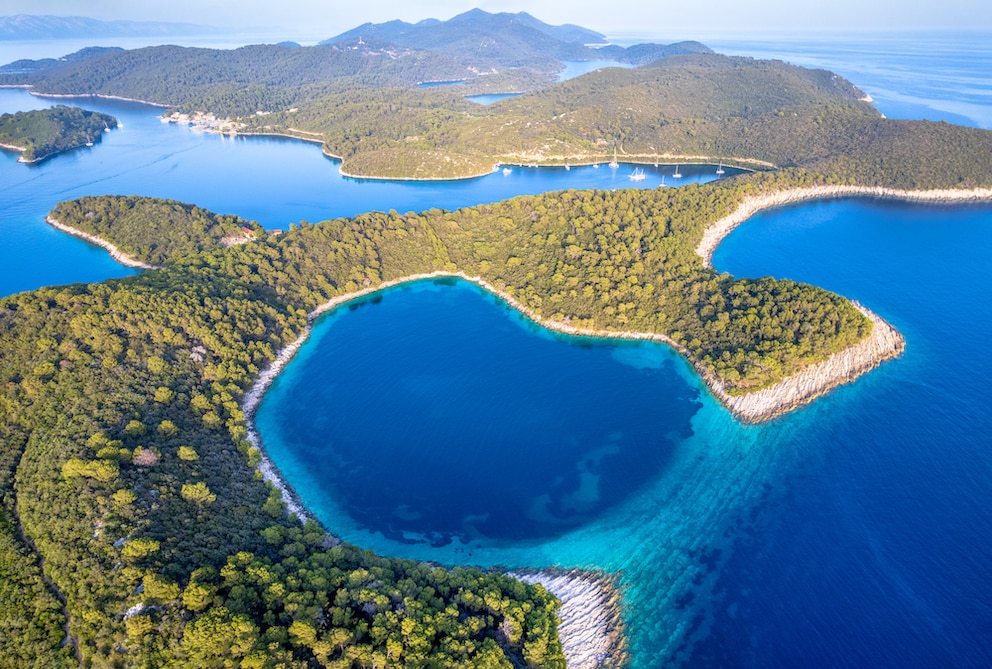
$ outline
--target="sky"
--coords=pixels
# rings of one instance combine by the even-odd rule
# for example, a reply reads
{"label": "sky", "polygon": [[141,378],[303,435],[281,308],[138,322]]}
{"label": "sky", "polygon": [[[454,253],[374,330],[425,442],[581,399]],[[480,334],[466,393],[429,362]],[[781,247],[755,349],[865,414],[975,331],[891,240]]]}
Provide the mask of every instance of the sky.
{"label": "sky", "polygon": [[0,15],[31,14],[86,16],[107,20],[116,19],[190,22],[225,27],[328,37],[369,21],[381,22],[397,18],[412,22],[427,18],[446,19],[475,7],[491,12],[526,11],[549,24],[575,23],[613,37],[625,35],[662,35],[677,39],[700,39],[708,36],[743,37],[786,32],[909,30],[947,29],[992,30],[992,3],[982,0],[779,0],[628,0],[619,2],[582,0],[359,0],[170,0],[161,3],[144,0],[0,0]]}

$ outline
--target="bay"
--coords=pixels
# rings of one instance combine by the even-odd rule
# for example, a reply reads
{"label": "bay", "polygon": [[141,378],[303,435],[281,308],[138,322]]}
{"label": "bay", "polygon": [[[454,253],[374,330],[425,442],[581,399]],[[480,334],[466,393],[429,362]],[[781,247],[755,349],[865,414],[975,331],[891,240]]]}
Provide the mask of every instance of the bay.
{"label": "bay", "polygon": [[[569,362],[582,343],[543,331],[471,286],[429,283],[394,291],[327,316],[267,394],[256,420],[268,452],[315,515],[345,539],[390,555],[495,566],[551,565],[602,569],[621,574],[627,628],[637,668],[669,663],[693,666],[986,666],[992,655],[980,638],[992,624],[992,588],[983,577],[992,564],[987,538],[992,534],[992,456],[987,449],[992,420],[982,391],[992,366],[980,343],[992,323],[991,278],[974,270],[992,250],[992,206],[927,206],[843,199],[780,209],[758,215],[730,235],[714,257],[716,269],[742,276],[772,275],[815,283],[860,300],[894,323],[907,337],[906,354],[807,407],[762,426],[742,426],[729,418],[677,356],[661,346],[622,347],[601,343],[590,346],[590,359]],[[580,377],[561,373],[576,364],[584,370]]]}
{"label": "bay", "polygon": [[[43,220],[57,202],[87,195],[113,194],[161,197],[190,202],[219,213],[231,213],[259,222],[270,229],[283,229],[302,220],[314,222],[376,210],[420,211],[441,205],[450,209],[561,189],[657,187],[667,175],[669,186],[708,182],[717,178],[713,165],[682,166],[683,180],[672,181],[673,165],[645,166],[646,180],[631,182],[632,166],[609,167],[533,168],[511,166],[477,178],[451,181],[388,181],[342,177],[338,161],[323,156],[319,144],[281,137],[228,137],[160,121],[161,109],[141,104],[93,98],[59,99],[39,98],[22,89],[0,89],[0,114],[48,107],[56,103],[68,103],[115,115],[124,127],[104,134],[99,143],[50,158],[39,165],[18,164],[16,152],[0,151],[0,263],[9,269],[0,275],[0,295],[61,283],[98,280],[132,274],[91,245],[51,230]],[[735,172],[726,167],[727,177]]]}
{"label": "bay", "polygon": [[[385,553],[457,564],[589,567],[620,574],[625,622],[637,668],[669,663],[696,666],[990,666],[992,659],[984,635],[992,626],[992,593],[989,589],[992,462],[988,449],[992,418],[983,391],[991,370],[983,342],[988,341],[992,212],[988,206],[925,206],[842,199],[783,208],[754,217],[727,239],[714,256],[717,269],[743,276],[773,275],[807,281],[861,300],[907,335],[907,354],[801,410],[761,427],[741,427],[715,403],[684,363],[661,347],[612,347],[561,339],[532,326],[497,301],[467,286],[427,284],[392,292],[358,308],[340,310],[323,319],[297,361],[318,360],[325,351],[353,351],[357,332],[373,332],[376,346],[364,352],[369,366],[388,351],[393,363],[430,345],[471,355],[492,329],[505,369],[494,370],[463,358],[433,361],[431,376],[465,374],[478,387],[502,387],[523,404],[536,385],[528,410],[548,405],[565,425],[587,419],[592,409],[570,415],[551,385],[506,378],[548,356],[565,361],[588,352],[597,363],[575,362],[601,386],[655,387],[667,397],[626,415],[625,433],[646,433],[660,423],[678,428],[660,440],[625,443],[596,462],[596,447],[504,438],[509,456],[482,502],[497,511],[480,524],[441,507],[445,490],[392,478],[389,491],[354,451],[355,478],[311,484],[284,461],[285,474],[334,532]],[[622,169],[514,170],[464,182],[397,184],[342,179],[316,146],[278,139],[225,139],[159,123],[155,109],[93,101],[91,108],[118,108],[126,126],[97,145],[31,168],[0,156],[1,254],[4,281],[32,285],[127,274],[101,251],[49,229],[40,221],[62,193],[130,192],[175,197],[258,220],[270,227],[375,209],[413,209],[494,201],[519,188],[562,188],[577,176],[612,180],[599,187],[630,187]],[[816,43],[740,46],[833,66],[877,98],[885,114],[913,118],[941,112],[989,128],[985,47],[936,41],[938,57],[929,59],[908,40],[848,40],[849,49]],[[469,426],[478,409],[460,407],[421,377],[362,376],[359,370],[346,379],[357,400],[385,384],[434,389],[424,404]],[[524,529],[499,505],[500,493],[510,497],[514,475],[523,476],[525,500],[546,493],[561,523],[537,522]],[[387,446],[395,452],[419,430],[423,411],[408,413],[401,427],[388,406],[351,418],[353,434],[376,422],[393,423]],[[438,481],[469,480],[486,462],[485,453],[462,454]],[[300,373],[289,366],[262,405],[279,421],[278,392],[292,392]],[[18,91],[0,91],[0,109],[47,102]],[[446,450],[422,445],[410,453],[428,473]],[[356,510],[346,495],[361,484],[377,507]],[[335,402],[334,374],[323,374],[308,383]],[[275,457],[280,443],[259,416],[259,425]],[[476,330],[456,330],[462,313],[471,314]],[[428,513],[400,505],[414,492]],[[607,426],[613,400],[597,398]],[[564,517],[565,500],[586,506]],[[296,433],[307,431],[306,416],[297,416]],[[582,492],[595,474],[596,497]],[[503,408],[503,421],[524,408]],[[457,499],[478,504],[464,489]]]}

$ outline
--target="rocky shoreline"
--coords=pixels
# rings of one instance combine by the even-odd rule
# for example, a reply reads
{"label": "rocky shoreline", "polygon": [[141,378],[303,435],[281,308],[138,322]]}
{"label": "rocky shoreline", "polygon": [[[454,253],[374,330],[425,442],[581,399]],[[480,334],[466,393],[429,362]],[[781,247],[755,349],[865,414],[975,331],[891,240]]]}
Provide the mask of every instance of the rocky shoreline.
{"label": "rocky shoreline", "polygon": [[[507,574],[530,584],[539,583],[561,601],[559,634],[568,669],[595,669],[624,666],[627,657],[626,640],[623,632],[619,593],[613,576],[581,570],[562,570],[551,568],[512,571]],[[260,373],[255,382],[243,397],[242,408],[246,417],[248,441],[259,451],[261,458],[257,468],[263,478],[279,490],[288,512],[296,515],[301,522],[314,519],[292,487],[283,478],[278,469],[268,456],[254,422],[254,417],[265,393],[275,379],[296,354],[312,332],[312,321],[322,314],[350,301],[411,281],[457,276],[493,291],[518,308],[510,297],[497,291],[483,281],[460,274],[438,272],[411,276],[386,282],[376,287],[336,297],[313,310],[307,317],[310,322],[298,338],[279,352],[276,359]]]}
{"label": "rocky shoreline", "polygon": [[[885,361],[901,354],[905,347],[905,339],[892,326],[862,305],[855,302],[854,306],[873,322],[872,333],[863,340],[819,363],[812,365],[769,388],[739,396],[728,396],[719,380],[703,375],[714,394],[742,422],[755,423],[765,421],[811,401],[838,386],[849,382]],[[992,189],[903,190],[889,188],[834,185],[790,189],[746,198],[735,211],[712,224],[705,230],[696,250],[706,267],[712,268],[712,255],[719,244],[731,231],[757,213],[765,209],[808,200],[847,197],[868,197],[917,202],[946,203],[992,201]]]}
{"label": "rocky shoreline", "polygon": [[[547,569],[514,571],[510,575],[530,583],[540,583],[562,602],[560,636],[569,669],[589,669],[608,666],[623,666],[627,655],[619,608],[619,594],[611,580],[605,576],[579,570],[565,571]],[[900,334],[883,320],[860,305],[855,305],[873,321],[873,333],[857,344],[769,388],[742,396],[729,396],[711,375],[701,374],[714,394],[736,417],[745,422],[761,422],[809,402],[836,386],[850,381],[904,350],[904,341]],[[322,314],[346,303],[404,283],[437,278],[458,278],[471,282],[500,297],[509,305],[543,327],[571,335],[662,341],[686,354],[674,341],[662,334],[581,330],[566,323],[544,319],[483,279],[463,274],[439,271],[402,277],[376,286],[336,297],[315,308],[307,317],[311,323]],[[312,518],[303,503],[269,458],[254,423],[254,415],[267,389],[308,338],[313,326],[309,323],[304,332],[291,344],[280,351],[276,359],[262,372],[243,398],[242,407],[246,417],[248,440],[262,454],[258,470],[281,494],[288,511],[303,521]]]}
{"label": "rocky shoreline", "polygon": [[620,606],[621,595],[616,585],[616,577],[582,570],[571,570],[546,569],[512,571],[507,574],[529,584],[540,584],[561,601],[559,635],[568,669],[600,669],[608,667],[624,667],[628,660],[628,656]]}
{"label": "rocky shoreline", "polygon": [[125,266],[142,269],[160,269],[159,266],[148,264],[138,260],[129,255],[122,252],[116,246],[100,237],[63,224],[51,216],[46,216],[46,222],[57,229],[66,233],[85,240],[91,243],[99,246],[107,250],[113,259]]}
{"label": "rocky shoreline", "polygon": [[24,86],[30,89],[30,94],[40,98],[63,99],[71,99],[94,98],[117,101],[138,103],[150,106],[165,108],[169,108],[171,105],[144,100],[119,96],[102,94],[65,94],[43,93],[34,91],[32,86]]}
{"label": "rocky shoreline", "polygon": [[812,187],[788,189],[763,195],[747,197],[734,212],[710,225],[705,231],[696,249],[697,254],[702,257],[705,266],[712,268],[712,256],[719,243],[738,226],[757,213],[765,209],[808,200],[844,197],[868,197],[918,202],[949,203],[992,201],[992,189],[966,189],[904,190],[890,188],[837,185],[826,185]]}
{"label": "rocky shoreline", "polygon": [[740,396],[727,395],[722,389],[713,388],[719,399],[737,418],[747,423],[759,423],[808,403],[838,386],[852,381],[862,374],[880,365],[883,361],[896,357],[902,353],[905,347],[905,340],[899,332],[884,320],[857,302],[853,302],[854,306],[872,321],[873,326],[871,334],[850,347],[833,355],[827,360],[814,364],[770,387]]}

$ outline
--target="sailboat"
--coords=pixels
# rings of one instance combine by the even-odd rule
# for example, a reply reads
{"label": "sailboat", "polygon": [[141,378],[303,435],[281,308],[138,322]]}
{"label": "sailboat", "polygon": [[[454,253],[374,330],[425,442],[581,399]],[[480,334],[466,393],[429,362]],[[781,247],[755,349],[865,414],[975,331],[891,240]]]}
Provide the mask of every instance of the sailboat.
{"label": "sailboat", "polygon": [[620,166],[619,165],[617,161],[616,150],[616,146],[614,149],[614,153],[613,160],[609,163],[609,167],[612,169],[616,169]]}
{"label": "sailboat", "polygon": [[664,174],[662,177],[661,184],[657,187],[662,188],[666,187]]}
{"label": "sailboat", "polygon": [[721,163],[715,173],[718,175],[723,175],[726,171],[722,168],[722,164]]}
{"label": "sailboat", "polygon": [[630,174],[628,178],[632,181],[644,181],[645,177],[644,171],[636,167],[632,174]]}
{"label": "sailboat", "polygon": [[679,172],[679,165],[676,165],[675,171],[673,175],[672,174],[673,178],[682,178],[683,175]]}

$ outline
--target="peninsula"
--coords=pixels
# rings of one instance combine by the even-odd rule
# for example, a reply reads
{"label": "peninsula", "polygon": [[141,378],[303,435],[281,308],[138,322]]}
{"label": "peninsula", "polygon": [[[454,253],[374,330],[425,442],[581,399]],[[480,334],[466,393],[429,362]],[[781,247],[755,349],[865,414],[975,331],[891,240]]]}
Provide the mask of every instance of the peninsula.
{"label": "peninsula", "polygon": [[[427,49],[430,32],[418,31],[406,45],[348,36],[319,47],[252,46],[226,52],[163,46],[129,51],[100,49],[61,61],[24,63],[0,73],[0,85],[29,85],[36,94],[116,96],[157,102],[178,119],[207,118],[226,131],[290,134],[321,142],[349,174],[401,178],[450,178],[487,172],[497,163],[540,164],[618,159],[645,162],[677,156],[758,170],[709,184],[675,189],[557,192],[449,211],[369,213],[267,235],[257,224],[173,201],[105,196],[59,203],[50,220],[158,270],[104,283],[45,288],[0,299],[0,561],[18,577],[0,579],[0,656],[26,666],[117,665],[372,666],[394,661],[413,667],[563,667],[566,659],[558,620],[569,617],[549,591],[568,592],[553,577],[529,584],[502,574],[389,559],[338,541],[304,513],[266,460],[250,417],[266,385],[304,339],[314,316],[348,300],[416,277],[459,276],[482,285],[537,322],[569,334],[663,340],[685,355],[717,398],[743,420],[760,421],[804,403],[901,351],[900,335],[866,308],[820,288],[786,279],[734,277],[714,270],[707,261],[719,240],[754,211],[802,197],[859,196],[987,199],[992,185],[992,132],[947,124],[883,119],[855,85],[829,72],[709,53],[705,47],[611,51],[617,59],[647,54],[665,55],[632,70],[606,69],[567,82],[553,82],[575,32],[472,12],[438,31],[499,35],[503,47],[528,29],[533,51],[494,49],[468,64],[458,52]],[[527,93],[483,108],[463,98],[496,85]],[[466,80],[456,87],[417,88],[429,80]],[[595,587],[584,601],[609,597]],[[399,40],[386,26],[375,32]]]}
{"label": "peninsula", "polygon": [[18,162],[31,163],[40,162],[59,153],[84,146],[91,146],[100,140],[102,133],[117,127],[118,123],[114,116],[61,105],[49,109],[0,115],[0,148],[22,152]]}

